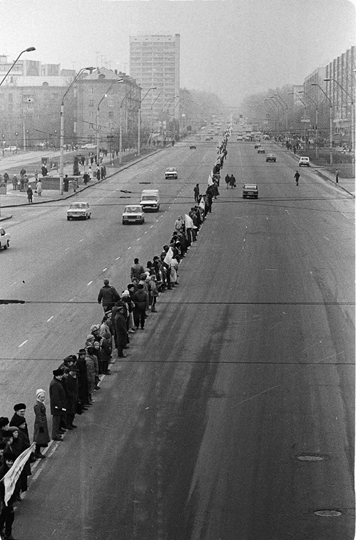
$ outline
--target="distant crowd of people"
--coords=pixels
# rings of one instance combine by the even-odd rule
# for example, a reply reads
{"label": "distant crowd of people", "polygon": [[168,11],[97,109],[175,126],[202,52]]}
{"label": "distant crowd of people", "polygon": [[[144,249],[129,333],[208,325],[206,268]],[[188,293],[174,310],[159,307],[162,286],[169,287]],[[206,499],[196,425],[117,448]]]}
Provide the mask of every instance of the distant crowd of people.
{"label": "distant crowd of people", "polygon": [[[154,256],[143,266],[136,257],[130,269],[130,281],[125,289],[120,294],[106,277],[98,293],[97,302],[102,305],[103,315],[97,324],[92,325],[83,345],[77,353],[67,356],[53,372],[53,377],[48,388],[50,412],[52,419],[51,430],[48,423],[46,401],[46,390],[39,388],[34,395],[34,407],[35,419],[32,445],[30,438],[26,417],[27,407],[25,403],[14,404],[12,417],[0,417],[0,537],[6,540],[14,540],[12,533],[12,526],[14,519],[14,503],[22,501],[22,494],[28,490],[28,478],[31,474],[31,464],[46,457],[43,451],[51,441],[63,442],[65,432],[77,429],[76,417],[85,413],[95,402],[95,393],[100,390],[100,382],[103,376],[111,375],[110,367],[115,355],[119,358],[125,358],[131,340],[136,332],[145,329],[146,320],[150,313],[156,313],[157,301],[160,295],[179,286],[179,265],[188,252],[193,242],[197,241],[199,231],[207,216],[212,210],[213,200],[217,197],[220,172],[227,154],[226,146],[227,135],[218,149],[218,158],[208,179],[208,186],[204,194],[200,194],[198,183],[194,189],[195,204],[187,214],[178,216],[174,223],[174,230],[168,243],[164,245],[160,254]],[[6,504],[3,478],[12,468],[16,459],[28,449],[29,457],[22,469],[12,494]]]}

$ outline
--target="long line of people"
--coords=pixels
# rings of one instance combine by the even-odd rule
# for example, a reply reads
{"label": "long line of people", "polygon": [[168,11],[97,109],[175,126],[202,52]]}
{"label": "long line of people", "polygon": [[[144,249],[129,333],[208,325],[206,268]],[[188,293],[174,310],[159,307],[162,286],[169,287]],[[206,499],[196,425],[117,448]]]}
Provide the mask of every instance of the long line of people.
{"label": "long line of people", "polygon": [[51,440],[63,442],[65,432],[77,429],[75,422],[76,416],[84,414],[95,402],[95,393],[101,389],[100,382],[103,377],[111,374],[110,365],[115,362],[115,358],[126,358],[125,350],[130,347],[130,340],[138,330],[144,330],[148,314],[157,312],[157,301],[160,295],[172,290],[179,285],[179,265],[186,256],[193,242],[197,241],[198,233],[208,214],[212,209],[213,201],[217,196],[220,173],[226,154],[227,136],[218,149],[219,156],[209,177],[206,193],[201,194],[194,189],[195,204],[187,214],[178,216],[174,223],[174,230],[168,243],[164,245],[160,254],[156,255],[143,266],[136,257],[130,269],[130,282],[120,295],[106,277],[97,297],[98,303],[102,305],[103,315],[99,323],[92,325],[83,345],[76,354],[68,355],[54,371],[49,387],[50,413],[52,417],[51,434],[49,428],[45,403],[46,391],[40,388],[35,391],[34,410],[35,415],[33,441],[34,447],[31,456],[22,470],[14,491],[8,503],[4,505],[4,484],[1,480],[11,468],[16,458],[31,446],[26,416],[26,403],[16,403],[13,408],[13,417],[0,417],[0,537],[6,540],[14,540],[12,533],[12,526],[14,519],[14,503],[22,501],[22,494],[28,490],[28,478],[31,474],[31,464],[46,457],[42,450],[47,448]]}

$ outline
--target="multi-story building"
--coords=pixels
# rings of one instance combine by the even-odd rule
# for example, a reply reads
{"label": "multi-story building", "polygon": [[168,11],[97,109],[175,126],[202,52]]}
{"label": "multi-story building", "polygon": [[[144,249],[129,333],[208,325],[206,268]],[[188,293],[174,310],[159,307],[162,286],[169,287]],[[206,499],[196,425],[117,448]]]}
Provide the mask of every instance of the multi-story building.
{"label": "multi-story building", "polygon": [[[5,55],[0,55],[0,79],[4,77],[11,67],[11,71],[4,81],[0,88],[0,134],[1,146],[17,145],[26,148],[59,146],[60,129],[60,109],[62,97],[76,74],[75,70],[60,70],[60,64],[42,64],[38,61],[25,59],[19,60],[14,66]],[[65,139],[72,141],[74,136],[73,127],[73,110],[68,109],[65,119]],[[67,96],[70,101],[71,92]]]}
{"label": "multi-story building", "polygon": [[[93,70],[91,74],[77,81],[75,101],[75,127],[78,143],[94,143],[98,142],[99,146],[108,146],[108,140],[118,147],[120,134],[124,142],[123,148],[127,146],[135,146],[138,126],[138,114],[141,97],[141,89],[134,79],[121,72],[113,71],[103,67]],[[133,140],[127,140],[130,136]]]}
{"label": "multi-story building", "polygon": [[354,147],[355,113],[355,46],[352,47],[329,63],[325,67],[317,69],[304,80],[304,89],[307,94],[311,96],[318,106],[319,114],[319,126],[324,121],[325,126],[331,114],[334,133],[337,139],[349,141]]}
{"label": "multi-story building", "polygon": [[179,120],[179,96],[180,74],[180,34],[174,35],[139,35],[130,37],[130,75],[135,78],[142,88],[142,102],[141,106],[143,122],[149,125],[152,131],[160,124],[165,124],[171,119]]}

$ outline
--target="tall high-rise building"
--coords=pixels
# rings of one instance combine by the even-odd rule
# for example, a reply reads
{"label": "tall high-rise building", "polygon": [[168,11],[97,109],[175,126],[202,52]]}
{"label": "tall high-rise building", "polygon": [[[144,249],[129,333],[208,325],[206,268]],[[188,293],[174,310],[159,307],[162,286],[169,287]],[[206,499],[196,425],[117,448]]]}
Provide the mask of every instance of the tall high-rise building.
{"label": "tall high-rise building", "polygon": [[174,35],[139,35],[130,37],[130,74],[142,88],[142,99],[141,108],[143,121],[151,126],[152,131],[156,129],[159,121],[161,125],[174,119],[179,120],[179,95],[180,73],[180,34]]}

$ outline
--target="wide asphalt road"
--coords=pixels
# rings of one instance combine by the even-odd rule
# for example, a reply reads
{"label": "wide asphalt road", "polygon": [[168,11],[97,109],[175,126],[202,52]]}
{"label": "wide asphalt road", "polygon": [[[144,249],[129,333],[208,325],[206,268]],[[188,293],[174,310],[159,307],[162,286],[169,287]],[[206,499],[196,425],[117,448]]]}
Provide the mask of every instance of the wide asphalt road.
{"label": "wide asphalt road", "polygon": [[[277,153],[277,163],[265,163],[265,156],[256,153],[253,143],[236,143],[233,135],[222,175],[233,172],[237,180],[237,189],[227,189],[222,180],[219,197],[186,258],[181,262],[179,287],[158,297],[158,314],[150,314],[145,330],[132,337],[128,358],[112,367],[113,375],[104,379],[92,408],[76,420],[79,428],[65,436],[65,442],[50,446],[47,460],[36,465],[29,493],[17,508],[13,535],[21,540],[133,540],[275,540],[296,539],[351,540],[354,536],[353,458],[354,450],[354,200],[344,192],[323,182],[309,169],[302,169],[299,187],[294,185],[295,160],[268,142],[265,147]],[[9,230],[12,236],[12,248],[1,255],[2,278],[0,296],[26,299],[25,305],[1,307],[1,415],[9,415],[14,402],[26,401],[30,425],[35,389],[48,386],[52,371],[63,357],[81,348],[91,325],[99,321],[103,312],[95,302],[104,275],[121,291],[129,281],[129,268],[136,255],[145,264],[169,241],[176,216],[189,210],[196,181],[203,187],[216,156],[215,143],[204,144],[191,151],[182,144],[145,161],[79,195],[93,205],[93,219],[86,222],[66,222],[64,204],[18,209]],[[125,202],[136,202],[144,187],[160,187],[162,204],[159,214],[148,214],[144,226],[122,227],[121,212]],[[260,194],[259,200],[242,200],[242,182],[258,182]],[[170,165],[178,166],[179,181],[163,181],[163,170]]]}

